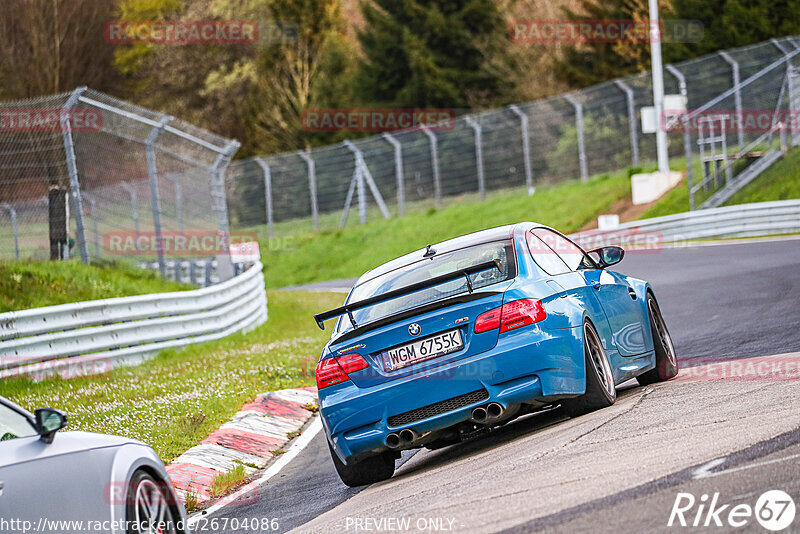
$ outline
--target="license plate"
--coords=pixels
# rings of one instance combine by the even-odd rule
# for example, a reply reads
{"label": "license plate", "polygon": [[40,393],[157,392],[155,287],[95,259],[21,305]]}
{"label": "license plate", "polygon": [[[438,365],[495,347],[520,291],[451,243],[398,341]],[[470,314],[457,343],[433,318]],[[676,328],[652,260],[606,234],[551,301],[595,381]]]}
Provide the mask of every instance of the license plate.
{"label": "license plate", "polygon": [[390,372],[430,359],[454,352],[463,348],[463,343],[460,330],[452,330],[382,352],[381,356],[385,371]]}

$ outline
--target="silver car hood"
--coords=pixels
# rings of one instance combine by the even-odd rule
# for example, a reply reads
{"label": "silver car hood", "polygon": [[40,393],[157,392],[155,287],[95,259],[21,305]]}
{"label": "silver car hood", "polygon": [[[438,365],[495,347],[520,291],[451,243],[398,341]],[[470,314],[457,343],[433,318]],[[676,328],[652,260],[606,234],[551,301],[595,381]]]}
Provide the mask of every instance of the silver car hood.
{"label": "silver car hood", "polygon": [[30,461],[42,458],[68,454],[95,449],[114,447],[120,447],[127,444],[150,447],[140,441],[130,438],[77,431],[61,431],[56,434],[52,443],[46,444],[37,436],[18,438],[4,442],[0,442],[0,467],[17,463]]}

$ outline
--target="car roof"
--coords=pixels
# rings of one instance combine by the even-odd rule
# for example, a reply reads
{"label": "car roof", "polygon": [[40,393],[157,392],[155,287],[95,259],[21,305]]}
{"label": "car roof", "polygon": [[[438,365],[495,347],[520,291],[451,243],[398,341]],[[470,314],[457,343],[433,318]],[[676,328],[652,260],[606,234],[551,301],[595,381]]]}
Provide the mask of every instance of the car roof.
{"label": "car roof", "polygon": [[[510,239],[518,228],[527,228],[535,226],[542,226],[529,222],[523,222],[491,228],[468,234],[430,245],[439,254],[448,252],[479,244]],[[356,282],[356,286],[389,272],[421,260],[426,249],[422,248],[389,261],[363,274]]]}

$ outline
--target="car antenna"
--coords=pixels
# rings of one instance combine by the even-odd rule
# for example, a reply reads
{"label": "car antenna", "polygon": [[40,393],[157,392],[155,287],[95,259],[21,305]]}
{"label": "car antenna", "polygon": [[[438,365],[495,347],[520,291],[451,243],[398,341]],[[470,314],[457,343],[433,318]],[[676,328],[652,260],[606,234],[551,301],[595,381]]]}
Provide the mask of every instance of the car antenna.
{"label": "car antenna", "polygon": [[431,247],[433,246],[429,244],[427,245],[426,246],[426,250],[423,256],[425,258],[431,258],[436,255],[436,250]]}

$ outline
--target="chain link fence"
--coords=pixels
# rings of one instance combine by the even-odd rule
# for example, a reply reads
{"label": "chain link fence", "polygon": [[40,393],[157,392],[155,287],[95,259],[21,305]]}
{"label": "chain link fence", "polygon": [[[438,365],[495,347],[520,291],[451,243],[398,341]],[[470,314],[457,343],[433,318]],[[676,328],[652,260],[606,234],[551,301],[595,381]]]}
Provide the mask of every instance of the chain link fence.
{"label": "chain link fence", "polygon": [[[130,258],[157,259],[161,272],[165,272],[169,240],[189,233],[228,234],[228,216],[224,185],[224,173],[239,144],[187,123],[86,88],[80,88],[70,93],[0,104],[0,259],[45,259],[55,257],[79,256],[84,262],[123,255]],[[51,242],[58,234],[64,234],[58,243]],[[58,206],[68,198],[70,204]]]}
{"label": "chain link fence", "polygon": [[[563,95],[491,111],[458,117],[452,130],[435,132],[418,129],[383,134],[308,151],[257,157],[233,162],[228,171],[226,182],[232,224],[240,229],[267,225],[270,237],[310,229],[336,229],[349,221],[365,223],[372,218],[401,216],[412,210],[426,209],[465,199],[481,200],[496,191],[532,195],[537,186],[572,179],[588,180],[590,176],[635,167],[656,165],[655,135],[642,133],[640,109],[653,104],[650,72],[645,72]],[[797,67],[800,39],[787,37],[671,65],[665,69],[665,93],[686,96],[688,113],[684,118],[721,110],[799,110],[800,83],[788,84],[793,66]],[[669,136],[669,152],[674,168],[688,169],[694,207],[713,193],[715,185],[702,170],[697,130],[690,126],[674,128]],[[750,144],[765,142],[760,131],[726,131],[727,144],[740,152],[733,156],[758,153]],[[795,132],[794,145],[800,142]]]}
{"label": "chain link fence", "polygon": [[[421,129],[392,132],[310,150],[230,161],[239,144],[162,114],[83,88],[59,95],[0,104],[0,259],[78,256],[84,261],[119,255],[145,260],[157,260],[162,273],[166,272],[165,239],[207,233],[229,236],[229,225],[241,232],[267,226],[270,237],[315,229],[333,229],[378,218],[389,218],[465,200],[480,200],[495,194],[534,194],[535,187],[635,167],[655,166],[655,136],[641,132],[640,108],[652,105],[651,73],[643,73],[563,95],[456,118],[453,128],[444,132]],[[777,130],[729,129],[721,133],[728,148],[723,160],[734,172],[710,165],[718,156],[709,142],[721,142],[719,131],[716,136],[691,127],[692,118],[730,110],[797,111],[800,107],[800,78],[797,74],[800,40],[789,36],[665,67],[666,94],[684,95],[688,102],[683,126],[669,134],[669,152],[674,168],[687,169],[692,206],[701,206],[756,157],[770,152],[780,136]],[[52,243],[55,204],[67,197],[70,203],[63,217],[74,240]],[[800,131],[788,132],[789,145],[800,145]]]}

